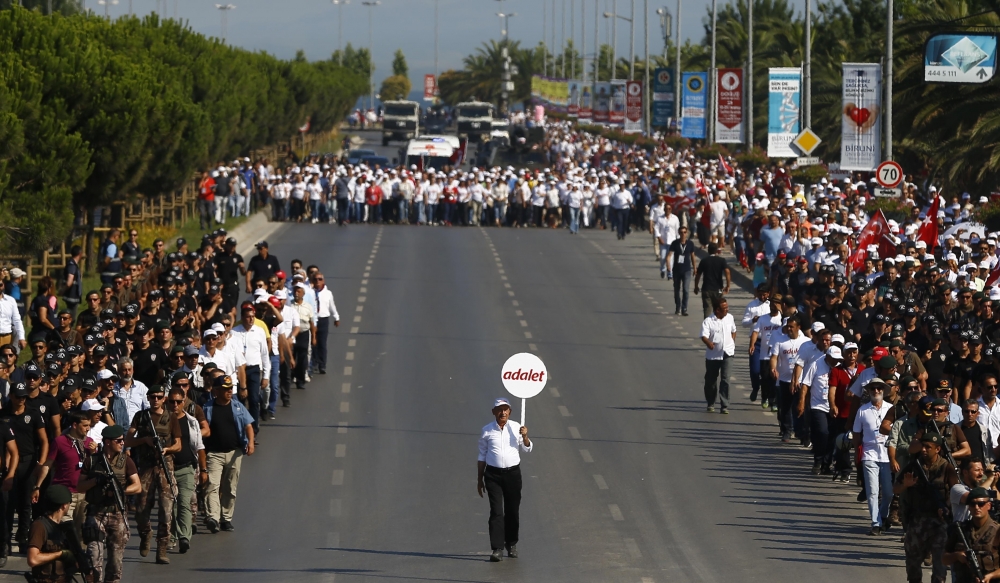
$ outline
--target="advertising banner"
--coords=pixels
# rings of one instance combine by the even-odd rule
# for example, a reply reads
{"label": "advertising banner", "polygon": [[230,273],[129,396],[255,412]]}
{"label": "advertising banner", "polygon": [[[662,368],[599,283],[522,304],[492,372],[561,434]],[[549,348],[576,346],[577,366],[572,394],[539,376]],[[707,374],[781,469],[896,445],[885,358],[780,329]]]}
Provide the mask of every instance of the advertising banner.
{"label": "advertising banner", "polygon": [[843,63],[842,100],[842,127],[840,168],[844,170],[857,171],[874,171],[881,161],[880,137],[881,119],[882,76],[881,65],[877,63]]}
{"label": "advertising banner", "polygon": [[682,73],[682,95],[681,136],[690,139],[704,139],[706,135],[706,117],[707,73],[702,72],[698,73]]}
{"label": "advertising banner", "polygon": [[624,131],[630,133],[641,132],[643,128],[643,99],[644,97],[642,81],[628,81],[626,83]]}
{"label": "advertising banner", "polygon": [[768,127],[768,139],[767,156],[774,158],[792,158],[798,155],[791,147],[791,143],[800,132],[801,68],[769,68]]}
{"label": "advertising banner", "polygon": [[651,114],[653,127],[668,127],[671,118],[674,114],[674,77],[672,68],[657,68],[653,70]]}
{"label": "advertising banner", "polygon": [[593,120],[595,123],[608,124],[610,116],[611,90],[610,83],[606,82],[595,83],[595,92],[593,104]]}
{"label": "advertising banner", "polygon": [[625,86],[626,80],[613,80],[611,83],[611,97],[608,124],[622,126],[625,120],[625,104],[626,100],[625,96],[626,90]]}
{"label": "advertising banner", "polygon": [[971,83],[975,84],[986,83],[992,79],[996,70],[997,34],[935,34],[928,39],[925,45],[924,70],[924,81],[938,83]]}
{"label": "advertising banner", "polygon": [[720,68],[717,72],[717,105],[715,129],[715,141],[719,143],[743,143],[744,120],[743,113],[743,97],[744,91],[743,70],[739,68]]}
{"label": "advertising banner", "polygon": [[580,104],[579,100],[580,96],[581,82],[576,80],[569,80],[567,83],[568,90],[567,113],[572,118],[578,117]]}
{"label": "advertising banner", "polygon": [[592,120],[593,96],[593,87],[589,84],[582,84],[580,92],[580,105],[578,119],[585,120]]}
{"label": "advertising banner", "polygon": [[438,94],[435,76],[431,74],[426,74],[424,78],[424,90],[423,99],[427,101],[433,100]]}

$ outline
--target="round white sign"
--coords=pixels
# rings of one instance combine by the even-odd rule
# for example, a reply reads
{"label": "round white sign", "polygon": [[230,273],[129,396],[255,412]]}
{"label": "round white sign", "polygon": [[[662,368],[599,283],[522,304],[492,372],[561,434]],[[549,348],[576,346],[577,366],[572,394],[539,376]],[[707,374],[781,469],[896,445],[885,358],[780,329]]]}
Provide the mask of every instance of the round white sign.
{"label": "round white sign", "polygon": [[507,391],[516,397],[525,399],[534,397],[543,390],[547,382],[547,371],[543,362],[535,355],[528,353],[518,353],[510,357],[504,364],[502,368],[502,382]]}

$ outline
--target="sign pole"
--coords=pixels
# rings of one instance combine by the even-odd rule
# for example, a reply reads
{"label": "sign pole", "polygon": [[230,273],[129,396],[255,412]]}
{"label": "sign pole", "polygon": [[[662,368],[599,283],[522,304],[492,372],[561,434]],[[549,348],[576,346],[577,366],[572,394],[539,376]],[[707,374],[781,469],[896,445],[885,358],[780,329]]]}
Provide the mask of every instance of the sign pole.
{"label": "sign pole", "polygon": [[521,406],[521,425],[524,426],[525,422],[525,417],[526,399],[522,398],[521,401],[522,401]]}
{"label": "sign pole", "polygon": [[892,111],[893,89],[893,37],[894,11],[893,0],[887,0],[886,47],[885,78],[884,125],[885,139],[884,154],[885,160],[892,160],[893,155],[892,150]]}

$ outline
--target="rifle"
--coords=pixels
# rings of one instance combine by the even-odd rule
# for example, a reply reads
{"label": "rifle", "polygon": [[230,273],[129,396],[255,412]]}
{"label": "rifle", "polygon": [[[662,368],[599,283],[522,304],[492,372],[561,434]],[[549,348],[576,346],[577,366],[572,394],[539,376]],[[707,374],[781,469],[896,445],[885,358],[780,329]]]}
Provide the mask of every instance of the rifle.
{"label": "rifle", "polygon": [[[125,494],[117,480],[109,463],[106,455],[103,451],[99,451],[97,455],[107,474],[108,481],[110,481],[115,500],[115,505],[120,513],[127,516],[125,500]],[[106,483],[103,488],[108,488]]]}
{"label": "rifle", "polygon": [[[965,555],[969,560],[969,566],[972,567],[972,572],[975,576],[977,581],[982,581],[985,576],[983,574],[983,567],[979,563],[979,558],[966,537],[961,523],[955,522],[955,528],[958,532],[958,538],[962,540],[962,545],[965,546]],[[927,471],[920,463],[920,457],[913,460],[912,465],[915,465],[920,472],[920,476],[929,487],[934,494],[934,500],[946,513],[952,511],[941,499],[941,495],[934,486],[927,475]],[[954,461],[951,457],[951,452],[948,452],[948,447],[946,444],[943,448],[948,454],[948,458],[954,465]],[[960,474],[958,478],[959,483],[962,483],[962,477]],[[934,429],[937,430],[937,423],[934,423]],[[958,473],[958,469],[953,465],[952,466]],[[939,436],[942,433],[938,431]]]}
{"label": "rifle", "polygon": [[[153,447],[157,455],[159,464],[163,472],[166,476],[172,492],[177,493],[177,488],[174,476],[170,469],[165,456],[163,448],[161,444],[149,411],[147,410],[145,416],[147,427],[151,434],[154,443]],[[163,414],[166,415],[165,411]]]}
{"label": "rifle", "polygon": [[96,583],[97,579],[97,571],[93,563],[89,554],[78,538],[72,522],[60,523],[59,528],[65,537],[68,548],[73,554],[76,562],[77,569],[86,583]]}

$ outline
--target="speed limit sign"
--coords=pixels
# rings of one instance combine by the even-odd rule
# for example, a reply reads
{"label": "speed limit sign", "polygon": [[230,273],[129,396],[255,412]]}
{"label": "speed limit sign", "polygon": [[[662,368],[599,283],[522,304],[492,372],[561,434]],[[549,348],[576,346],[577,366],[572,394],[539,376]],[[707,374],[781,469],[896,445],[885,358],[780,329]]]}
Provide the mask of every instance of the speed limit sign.
{"label": "speed limit sign", "polygon": [[895,188],[904,180],[903,171],[900,165],[893,161],[887,161],[882,163],[877,167],[876,174],[876,180],[878,184],[884,188]]}

